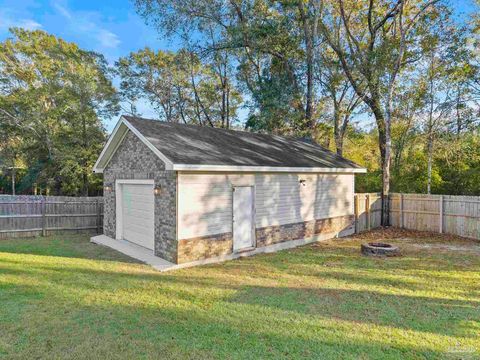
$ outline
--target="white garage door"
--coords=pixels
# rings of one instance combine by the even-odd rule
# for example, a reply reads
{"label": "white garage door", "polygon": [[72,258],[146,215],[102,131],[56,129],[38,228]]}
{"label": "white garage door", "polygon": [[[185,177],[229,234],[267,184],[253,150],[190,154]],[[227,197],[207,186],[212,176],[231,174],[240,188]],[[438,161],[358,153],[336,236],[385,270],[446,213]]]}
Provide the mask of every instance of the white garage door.
{"label": "white garage door", "polygon": [[123,234],[124,239],[153,250],[154,248],[154,199],[153,184],[122,184],[122,212]]}

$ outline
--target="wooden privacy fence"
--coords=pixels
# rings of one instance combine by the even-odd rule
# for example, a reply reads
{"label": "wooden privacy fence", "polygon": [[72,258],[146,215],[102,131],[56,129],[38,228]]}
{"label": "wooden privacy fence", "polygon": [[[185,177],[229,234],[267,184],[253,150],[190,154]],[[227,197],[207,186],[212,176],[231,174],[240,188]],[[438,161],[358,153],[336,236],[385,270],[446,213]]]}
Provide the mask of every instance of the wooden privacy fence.
{"label": "wooden privacy fence", "polygon": [[95,231],[101,234],[103,226],[103,197],[74,197],[52,196],[34,196],[28,195],[22,196],[0,195],[0,238],[45,235],[55,232],[64,231]]}
{"label": "wooden privacy fence", "polygon": [[425,195],[417,194],[392,194],[390,197],[390,219],[391,225],[409,229],[452,234],[464,237],[480,239],[480,197],[476,196]]}
{"label": "wooden privacy fence", "polygon": [[380,227],[381,225],[381,210],[382,206],[381,201],[381,193],[359,193],[355,194],[354,203],[355,225],[355,232],[357,233]]}
{"label": "wooden privacy fence", "polygon": [[[26,196],[0,195],[0,238],[42,235],[60,231],[95,231],[101,234],[103,226],[103,197],[97,197]],[[480,239],[480,196],[427,195],[419,194],[402,194],[392,193],[390,197],[390,222],[392,226],[414,230],[427,231],[452,234],[464,237]],[[355,195],[354,203],[355,229],[357,233],[381,227],[381,195],[377,193],[360,193]]]}
{"label": "wooden privacy fence", "polygon": [[[389,196],[390,206],[390,226],[414,230],[451,234],[469,238],[480,239],[480,196],[472,196],[431,195],[419,194],[404,194],[394,193]],[[381,210],[381,194],[355,194],[355,206],[356,232],[372,229],[380,226]]]}

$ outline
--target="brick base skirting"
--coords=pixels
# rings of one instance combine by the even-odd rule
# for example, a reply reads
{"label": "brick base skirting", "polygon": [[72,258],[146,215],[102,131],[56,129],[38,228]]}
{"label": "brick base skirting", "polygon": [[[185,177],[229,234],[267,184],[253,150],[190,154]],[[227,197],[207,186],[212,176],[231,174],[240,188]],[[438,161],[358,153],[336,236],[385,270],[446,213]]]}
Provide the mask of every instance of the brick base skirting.
{"label": "brick base skirting", "polygon": [[[338,233],[354,226],[354,215],[349,215],[325,219],[321,219],[304,222],[260,228],[256,228],[256,247],[262,247],[288,241],[312,237],[319,234],[332,233]],[[232,233],[224,233],[213,235],[179,240],[178,245],[178,264],[210,258],[233,253],[233,238]]]}
{"label": "brick base skirting", "polygon": [[354,222],[354,215],[349,215],[347,216],[343,216],[325,219],[319,219],[306,222],[294,223],[283,225],[273,226],[256,229],[256,235],[257,247],[261,247],[287,241],[311,237],[318,234],[331,233],[337,233],[348,228],[353,226]]}
{"label": "brick base skirting", "polygon": [[233,240],[232,233],[225,233],[221,234],[218,234],[200,237],[179,240],[178,245],[178,252],[177,263],[179,264],[214,257],[233,253],[232,252],[233,246]]}

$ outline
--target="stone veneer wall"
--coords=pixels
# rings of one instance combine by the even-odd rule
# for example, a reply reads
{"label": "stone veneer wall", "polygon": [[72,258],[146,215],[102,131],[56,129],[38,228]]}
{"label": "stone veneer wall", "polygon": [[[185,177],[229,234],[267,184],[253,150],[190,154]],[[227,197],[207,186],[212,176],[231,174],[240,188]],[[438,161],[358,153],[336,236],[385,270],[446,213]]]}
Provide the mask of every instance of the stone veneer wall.
{"label": "stone veneer wall", "polygon": [[233,249],[233,240],[232,233],[226,233],[222,234],[218,234],[207,236],[179,240],[178,245],[178,263],[182,263],[215,257],[232,253]]}
{"label": "stone veneer wall", "polygon": [[[256,229],[256,247],[262,247],[288,241],[312,237],[321,234],[335,234],[351,230],[354,225],[354,215],[348,215],[331,218],[315,220],[304,222],[282,225],[265,227]],[[233,237],[232,233],[225,233],[216,235],[179,240],[178,247],[178,263],[184,263],[233,253]]]}
{"label": "stone veneer wall", "polygon": [[345,231],[354,226],[354,215],[348,215],[346,216],[342,216],[324,219],[320,219],[304,222],[275,226],[265,227],[256,229],[256,235],[257,247],[261,247],[271,245],[282,242],[312,237],[319,234],[338,233]]}
{"label": "stone veneer wall", "polygon": [[[115,179],[153,179],[156,186],[161,186],[161,193],[155,197],[155,250],[155,254],[169,261],[177,263],[176,218],[176,172],[165,170],[165,165],[139,138],[129,131],[104,170],[104,185],[115,189]],[[116,215],[115,208],[115,190],[104,193],[104,234],[115,239],[116,224],[115,219]]]}

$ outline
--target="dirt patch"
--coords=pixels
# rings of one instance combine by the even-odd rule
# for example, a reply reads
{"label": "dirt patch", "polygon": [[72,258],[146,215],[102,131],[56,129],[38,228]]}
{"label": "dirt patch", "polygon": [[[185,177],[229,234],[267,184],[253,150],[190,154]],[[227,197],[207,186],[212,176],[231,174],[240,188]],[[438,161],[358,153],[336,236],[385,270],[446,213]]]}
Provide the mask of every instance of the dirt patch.
{"label": "dirt patch", "polygon": [[348,238],[353,240],[356,239],[364,241],[396,240],[408,241],[426,243],[441,243],[443,244],[448,243],[463,244],[467,246],[480,246],[480,241],[473,239],[463,238],[455,235],[443,234],[402,229],[398,228],[390,227],[383,229],[377,229],[354,235]]}
{"label": "dirt patch", "polygon": [[480,253],[480,246],[473,245],[471,246],[457,246],[453,245],[431,244],[411,244],[410,246],[415,247],[413,248],[428,249],[432,249],[443,250],[452,251],[471,252]]}

